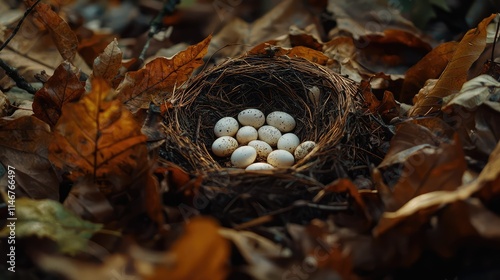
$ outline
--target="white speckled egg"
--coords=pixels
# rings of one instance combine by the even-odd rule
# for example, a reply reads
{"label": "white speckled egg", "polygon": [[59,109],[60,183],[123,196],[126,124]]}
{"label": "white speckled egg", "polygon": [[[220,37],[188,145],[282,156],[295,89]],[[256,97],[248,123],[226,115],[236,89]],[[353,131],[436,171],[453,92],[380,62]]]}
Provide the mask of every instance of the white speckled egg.
{"label": "white speckled egg", "polygon": [[275,150],[269,154],[267,160],[267,162],[275,167],[280,168],[286,168],[292,166],[294,163],[294,157],[290,152],[283,150]]}
{"label": "white speckled egg", "polygon": [[238,144],[237,140],[230,136],[223,136],[218,138],[213,142],[212,146],[212,150],[215,155],[221,157],[225,157],[230,155],[238,148]]}
{"label": "white speckled egg", "polygon": [[238,114],[238,120],[242,125],[247,126],[251,126],[257,129],[261,127],[265,122],[265,117],[263,112],[257,109],[245,109]]}
{"label": "white speckled egg", "polygon": [[265,170],[273,169],[275,168],[271,165],[267,163],[259,162],[255,163],[253,163],[248,166],[245,170],[248,171]]}
{"label": "white speckled egg", "polygon": [[250,146],[243,146],[238,148],[232,153],[231,158],[231,162],[234,167],[244,168],[251,164],[255,161],[257,154],[256,149]]}
{"label": "white speckled egg", "polygon": [[315,142],[311,141],[306,141],[302,143],[295,149],[294,154],[296,160],[299,160],[303,158],[308,154],[315,148],[316,144]]}
{"label": "white speckled egg", "polygon": [[292,131],[295,127],[296,123],[293,117],[287,113],[279,111],[274,111],[267,116],[266,119],[267,124],[275,127],[281,131],[282,132],[288,132]]}
{"label": "white speckled egg", "polygon": [[252,126],[245,126],[241,128],[237,131],[236,138],[240,145],[245,145],[249,143],[250,141],[255,140],[258,138],[258,133],[256,129]]}
{"label": "white speckled egg", "polygon": [[298,136],[292,133],[286,133],[280,137],[277,144],[277,148],[281,150],[285,150],[291,153],[295,152],[294,151],[300,143]]}
{"label": "white speckled egg", "polygon": [[263,141],[259,140],[253,140],[248,143],[248,146],[254,147],[256,149],[257,153],[257,159],[260,160],[266,160],[269,153],[273,151],[272,147],[267,143]]}
{"label": "white speckled egg", "polygon": [[281,136],[281,132],[275,127],[269,125],[265,125],[261,127],[260,127],[258,131],[258,139],[263,141],[267,143],[271,146],[276,146],[278,141]]}
{"label": "white speckled egg", "polygon": [[229,117],[225,117],[223,118],[222,118],[218,121],[217,122],[214,127],[214,132],[216,137],[227,136],[234,136],[237,132],[239,128],[239,126],[238,122],[235,118]]}

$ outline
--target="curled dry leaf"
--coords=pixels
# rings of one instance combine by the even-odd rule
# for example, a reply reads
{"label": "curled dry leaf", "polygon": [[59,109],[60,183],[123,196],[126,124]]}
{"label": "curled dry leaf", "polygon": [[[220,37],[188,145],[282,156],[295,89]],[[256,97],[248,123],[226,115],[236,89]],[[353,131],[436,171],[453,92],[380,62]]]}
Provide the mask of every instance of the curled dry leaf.
{"label": "curled dry leaf", "polygon": [[10,121],[1,120],[0,125],[0,157],[0,161],[5,167],[10,166],[15,167],[17,191],[26,196],[39,199],[44,198],[48,198],[58,200],[59,196],[59,181],[48,159],[49,153],[48,148],[51,141],[51,135],[49,126],[42,121],[32,116],[26,116]]}
{"label": "curled dry leaf", "polygon": [[69,102],[77,101],[85,91],[83,86],[79,79],[78,70],[68,62],[63,62],[54,72],[54,73],[48,80],[41,89],[36,92],[33,104],[33,111],[35,116],[49,124],[52,128],[56,124],[60,116],[63,105]]}
{"label": "curled dry leaf", "polygon": [[198,280],[210,278],[210,279],[219,280],[225,279],[228,271],[227,265],[230,252],[229,242],[219,234],[219,227],[215,221],[209,218],[198,217],[191,220],[186,224],[183,235],[174,243],[163,259],[166,262],[146,270],[140,270],[148,265],[142,260],[142,264],[137,268],[145,279],[151,280],[155,279],[171,279],[175,280],[188,279]]}
{"label": "curled dry leaf", "polygon": [[458,45],[450,61],[435,85],[430,92],[423,94],[416,94],[414,101],[415,105],[409,112],[410,116],[426,115],[437,112],[441,109],[441,100],[445,97],[458,92],[467,80],[468,71],[481,54],[486,46],[486,28],[490,22],[494,19],[496,15],[492,15],[479,23],[478,27],[472,29],[467,32]]}
{"label": "curled dry leaf", "polygon": [[[33,14],[35,18],[42,22],[45,27],[49,32],[53,40],[53,41],[64,60],[72,61],[76,54],[78,46],[78,40],[76,35],[71,29],[69,25],[56,13],[51,9],[50,5],[43,3],[38,3],[35,7]],[[28,6],[32,6],[36,1],[32,0],[25,0],[25,2]]]}
{"label": "curled dry leaf", "polygon": [[483,74],[468,81],[464,83],[459,93],[449,96],[443,100],[445,103],[443,107],[443,111],[447,111],[451,110],[453,106],[459,106],[463,107],[467,109],[474,109],[486,102],[492,95],[496,94],[500,94],[500,83],[492,77],[488,75]]}
{"label": "curled dry leaf", "polygon": [[[81,219],[63,207],[63,205],[56,201],[47,199],[43,200],[34,200],[24,197],[16,199],[16,216],[18,220],[16,223],[16,238],[35,236],[39,238],[47,238],[53,240],[59,245],[59,252],[73,254],[83,251],[87,246],[88,239],[95,233],[103,227],[99,224],[94,224]],[[0,235],[6,237],[9,233],[9,228],[5,227],[0,231]]]}
{"label": "curled dry leaf", "polygon": [[136,172],[142,173],[145,155],[147,151],[145,144],[146,137],[140,133],[140,127],[135,121],[131,113],[123,107],[120,101],[113,99],[114,93],[105,80],[95,78],[92,82],[92,91],[86,95],[77,103],[69,103],[63,106],[62,115],[54,129],[53,140],[49,148],[50,152],[49,158],[53,164],[69,173],[69,178],[75,181],[81,176],[92,175],[94,183],[102,180],[109,181],[114,181],[115,186],[129,185],[136,176]]}
{"label": "curled dry leaf", "polygon": [[182,85],[190,76],[195,69],[203,64],[203,58],[207,52],[208,46],[211,40],[211,34],[203,41],[179,53],[170,59],[159,57],[148,63],[141,69],[137,71],[127,73],[124,79],[117,89],[118,97],[133,114],[142,108],[148,108],[151,101],[153,101],[159,105],[165,100],[167,95],[172,92],[174,88]]}

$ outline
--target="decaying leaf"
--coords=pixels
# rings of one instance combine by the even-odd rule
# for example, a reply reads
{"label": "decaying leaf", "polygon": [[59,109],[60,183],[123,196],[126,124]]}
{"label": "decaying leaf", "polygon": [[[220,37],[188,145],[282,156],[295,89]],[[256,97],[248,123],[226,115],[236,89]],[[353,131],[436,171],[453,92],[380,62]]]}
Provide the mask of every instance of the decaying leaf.
{"label": "decaying leaf", "polygon": [[139,271],[145,279],[172,279],[176,280],[187,279],[206,279],[207,276],[211,279],[225,279],[228,270],[227,265],[230,249],[228,241],[219,234],[219,228],[216,222],[209,218],[194,218],[187,223],[183,234],[172,246],[164,258],[164,263],[151,269]]}
{"label": "decaying leaf", "polygon": [[85,91],[83,86],[79,79],[78,70],[69,63],[64,61],[54,72],[54,73],[44,85],[42,89],[38,90],[35,95],[33,106],[34,115],[47,123],[52,127],[56,124],[60,116],[63,105],[69,102],[77,101]]}
{"label": "decaying leaf", "polygon": [[[43,3],[38,3],[35,7],[33,14],[35,18],[42,22],[45,27],[49,32],[53,40],[53,41],[64,60],[72,61],[76,54],[78,46],[78,40],[75,33],[71,29],[69,25],[56,13],[51,9],[50,5]],[[32,6],[36,1],[32,0],[25,0],[25,2],[28,6]]]}
{"label": "decaying leaf", "polygon": [[17,191],[22,194],[35,199],[48,198],[57,200],[59,197],[59,181],[48,159],[49,154],[48,147],[51,142],[50,128],[46,123],[32,116],[26,116],[10,121],[1,120],[0,125],[0,157],[0,161],[5,167],[12,166],[15,170],[16,176],[15,178]]}
{"label": "decaying leaf", "polygon": [[190,76],[195,69],[203,64],[202,60],[206,53],[212,36],[208,36],[205,40],[179,53],[170,59],[159,57],[148,63],[140,70],[133,72],[128,72],[122,82],[117,89],[118,98],[134,113],[143,108],[148,108],[150,102],[153,101],[158,104],[162,103],[175,87],[181,86]]}
{"label": "decaying leaf", "polygon": [[[33,200],[25,197],[16,199],[16,215],[17,219],[15,226],[16,238],[20,238],[34,236],[41,238],[47,238],[53,240],[58,244],[60,252],[72,254],[82,251],[87,247],[87,241],[95,233],[101,229],[102,225],[92,223],[82,220],[64,208],[59,202],[52,200]],[[3,228],[0,233],[4,237],[9,234],[9,228]]]}
{"label": "decaying leaf", "polygon": [[146,137],[140,133],[140,128],[129,111],[124,108],[120,101],[113,99],[114,93],[105,80],[95,78],[92,82],[92,91],[86,95],[77,103],[69,103],[63,106],[62,115],[54,129],[53,140],[49,148],[50,152],[49,158],[53,164],[69,173],[69,178],[75,180],[84,175],[92,175],[94,182],[102,180],[113,181],[115,186],[129,185],[138,172],[142,173],[144,156],[147,152],[145,144]]}
{"label": "decaying leaf", "polygon": [[441,107],[441,99],[459,91],[462,86],[467,80],[467,74],[472,64],[476,61],[483,51],[486,45],[486,28],[490,22],[494,19],[496,15],[491,15],[480,23],[477,28],[472,29],[467,32],[458,45],[451,59],[434,87],[430,92],[424,95],[416,94],[414,101],[415,105],[409,112],[409,116],[427,115],[439,111]]}

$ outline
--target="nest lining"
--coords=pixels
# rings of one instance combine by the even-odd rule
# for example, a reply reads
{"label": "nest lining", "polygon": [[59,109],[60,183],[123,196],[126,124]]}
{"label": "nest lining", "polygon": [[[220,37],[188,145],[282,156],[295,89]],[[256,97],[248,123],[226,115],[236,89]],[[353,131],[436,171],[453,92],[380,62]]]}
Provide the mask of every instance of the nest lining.
{"label": "nest lining", "polygon": [[206,174],[221,171],[230,167],[229,158],[219,158],[211,153],[211,145],[216,138],[213,131],[214,125],[220,118],[230,116],[235,118],[240,111],[250,108],[256,108],[267,114],[273,111],[283,111],[292,115],[297,123],[294,133],[303,141],[310,140],[317,142],[317,147],[305,158],[295,163],[290,172],[304,171],[313,169],[320,173],[331,169],[332,165],[327,158],[333,158],[335,146],[343,136],[349,115],[360,110],[362,105],[362,99],[358,92],[358,86],[355,82],[316,64],[301,58],[254,56],[244,56],[244,57],[229,59],[223,63],[197,75],[182,89],[175,92],[169,101],[173,104],[173,108],[167,112],[165,123],[167,136],[166,159],[182,166],[188,171],[200,174]]}

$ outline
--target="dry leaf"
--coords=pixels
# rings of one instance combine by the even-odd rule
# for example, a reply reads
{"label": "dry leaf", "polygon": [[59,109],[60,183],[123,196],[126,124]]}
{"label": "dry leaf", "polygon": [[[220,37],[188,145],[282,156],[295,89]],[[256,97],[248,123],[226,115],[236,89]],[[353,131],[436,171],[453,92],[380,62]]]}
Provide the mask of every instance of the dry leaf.
{"label": "dry leaf", "polygon": [[443,71],[454,53],[458,44],[457,42],[447,42],[438,46],[426,55],[416,64],[409,68],[405,75],[404,81],[400,96],[400,101],[409,104],[411,103],[413,98],[424,85],[428,79],[437,79]]}
{"label": "dry leaf", "polygon": [[100,191],[99,187],[103,187],[93,183],[91,176],[87,176],[79,179],[72,187],[70,192],[64,201],[64,206],[69,210],[86,220],[94,222],[103,223],[111,221],[115,218],[115,212],[113,207],[105,195]]}
{"label": "dry leaf", "polygon": [[297,57],[301,57],[310,61],[321,65],[325,65],[329,62],[329,58],[321,52],[307,47],[300,46],[294,47],[290,49],[273,46],[268,45],[268,43],[264,43],[258,45],[248,52],[249,55],[254,55],[261,54],[259,55],[280,56]]}
{"label": "dry leaf", "polygon": [[462,86],[466,81],[468,72],[473,63],[476,61],[483,51],[486,45],[486,28],[490,22],[494,19],[496,15],[492,15],[480,22],[477,28],[472,29],[467,32],[458,45],[451,59],[434,87],[430,92],[424,95],[416,94],[414,101],[415,104],[408,114],[410,116],[427,115],[439,111],[441,107],[441,99],[459,91]]}
{"label": "dry leaf", "polygon": [[[429,222],[430,217],[435,215],[436,211],[442,208],[446,205],[465,200],[473,196],[477,196],[484,202],[488,202],[493,198],[500,196],[499,181],[500,183],[500,169],[497,167],[500,166],[500,142],[492,153],[488,162],[477,178],[471,182],[461,186],[454,190],[438,190],[422,194],[413,198],[400,208],[393,212],[385,212],[374,231],[375,236],[382,235],[390,231],[404,228],[412,231]],[[439,181],[434,184],[439,185]]]}
{"label": "dry leaf", "polygon": [[401,15],[400,11],[391,7],[390,3],[386,1],[347,0],[328,1],[327,10],[332,13],[334,18],[337,23],[337,28],[330,31],[330,38],[335,37],[336,33],[342,33],[346,32],[352,34],[352,37],[357,40],[362,36],[373,34],[379,34],[383,31],[389,29],[400,30],[415,34],[421,33],[411,22]]}
{"label": "dry leaf", "polygon": [[484,102],[489,101],[490,97],[495,94],[500,94],[500,82],[496,81],[493,77],[483,74],[464,83],[459,93],[449,96],[443,100],[446,103],[443,106],[443,111],[451,110],[453,106],[459,106],[463,107],[467,109],[474,109],[483,104]]}
{"label": "dry leaf", "polygon": [[83,86],[79,79],[79,74],[77,69],[67,62],[63,62],[54,72],[54,73],[44,85],[41,89],[36,92],[33,104],[34,115],[47,123],[52,127],[56,124],[61,114],[61,110],[64,105],[69,102],[77,101],[85,91]]}
{"label": "dry leaf", "polygon": [[418,125],[409,123],[403,123],[391,141],[391,149],[386,156],[380,167],[386,166],[390,164],[402,163],[402,170],[390,168],[383,173],[384,180],[391,185],[395,183],[390,194],[386,194],[385,191],[381,190],[382,197],[385,201],[386,207],[388,211],[393,211],[399,208],[414,197],[424,193],[440,190],[454,190],[462,184],[462,176],[466,169],[466,165],[463,150],[457,136],[452,143],[445,142],[437,144],[432,142],[436,141],[436,137],[428,130]]}
{"label": "dry leaf", "polygon": [[355,43],[358,49],[358,54],[357,59],[359,64],[374,72],[382,72],[388,74],[404,74],[407,68],[413,65],[421,59],[426,54],[431,50],[431,46],[415,35],[416,34],[400,30],[385,29],[382,34],[369,34],[361,37]]}
{"label": "dry leaf", "polygon": [[110,83],[117,74],[119,70],[122,65],[122,50],[118,47],[118,43],[115,38],[104,50],[94,61],[93,66],[92,77],[97,77],[101,78]]}
{"label": "dry leaf", "polygon": [[17,190],[20,194],[37,199],[48,198],[58,200],[59,196],[59,181],[48,159],[48,147],[52,140],[49,126],[42,121],[32,116],[25,116],[12,121],[0,121],[0,153],[0,161],[5,167],[10,166],[15,167],[16,178],[15,176]]}
{"label": "dry leaf", "polygon": [[[76,54],[78,46],[78,40],[75,33],[71,29],[67,23],[56,13],[51,9],[50,5],[43,3],[38,3],[35,7],[33,14],[35,18],[42,22],[45,27],[49,32],[59,52],[64,60],[72,61]],[[25,0],[26,6],[32,6],[36,1],[32,0]]]}
{"label": "dry leaf", "polygon": [[212,36],[210,36],[201,42],[179,53],[170,59],[159,57],[148,63],[140,70],[133,72],[128,72],[122,82],[116,90],[120,100],[134,113],[143,108],[148,108],[151,101],[155,101],[158,105],[165,100],[167,95],[171,93],[175,87],[181,86],[190,76],[195,69],[203,64],[202,60],[206,53]]}
{"label": "dry leaf", "polygon": [[173,263],[157,266],[151,274],[149,273],[143,275],[144,279],[152,280],[155,279],[167,279],[178,280],[185,279],[200,280],[210,278],[210,279],[219,280],[225,279],[228,271],[227,265],[230,252],[229,242],[219,234],[219,226],[212,219],[208,218],[197,217],[191,220],[187,223],[183,234],[173,245],[167,253],[167,256],[171,256]]}
{"label": "dry leaf", "polygon": [[142,173],[144,156],[147,152],[145,144],[146,137],[140,133],[140,128],[129,111],[124,108],[120,101],[112,99],[114,92],[104,80],[95,78],[92,82],[92,91],[86,95],[77,103],[69,103],[63,106],[62,115],[54,130],[54,138],[50,146],[50,159],[53,164],[67,172],[72,180],[77,180],[80,176],[91,175],[94,182],[102,180],[108,181],[115,180],[114,185],[119,186],[129,185],[137,175],[137,173]]}

